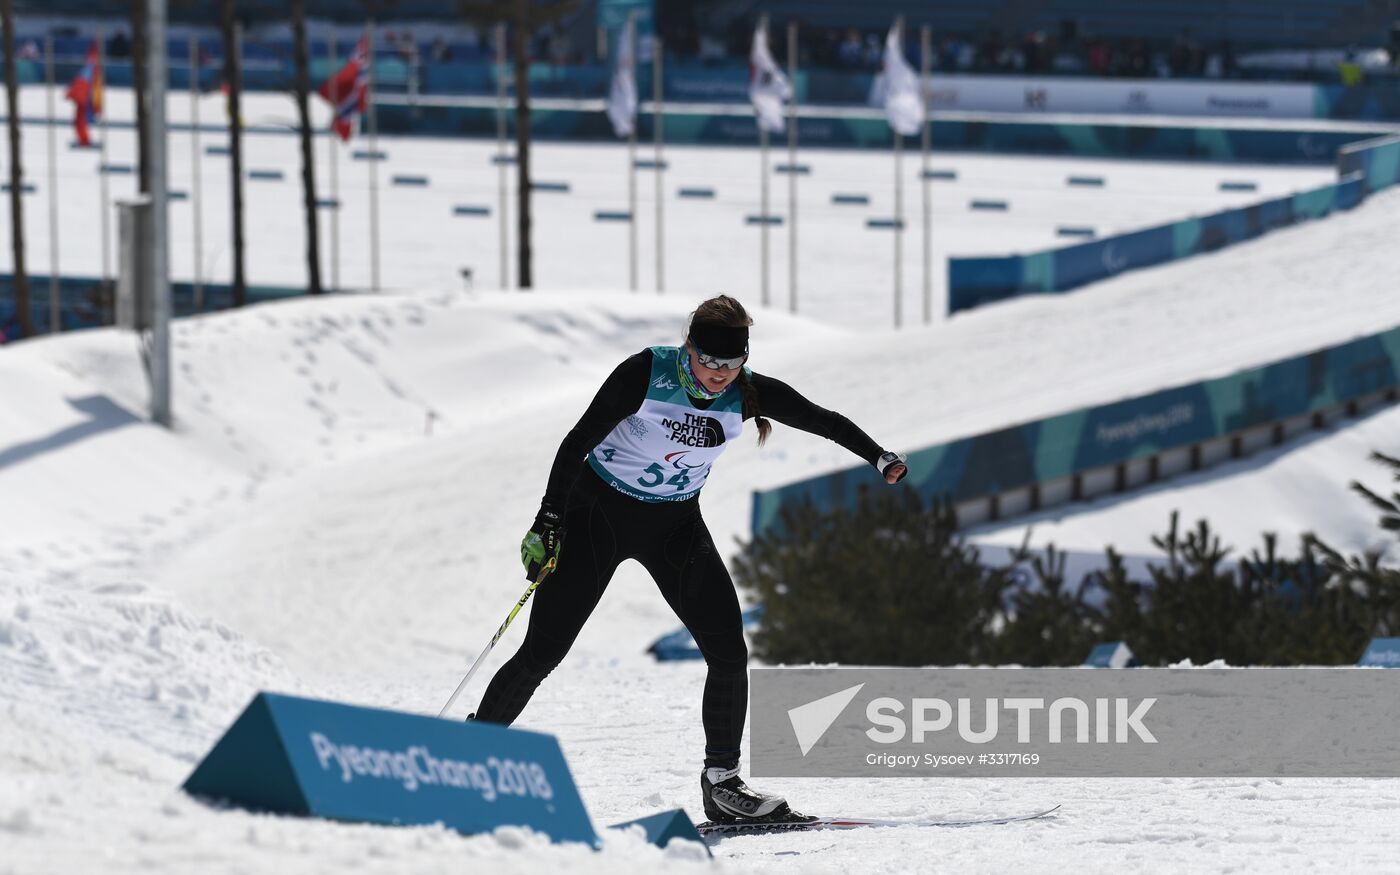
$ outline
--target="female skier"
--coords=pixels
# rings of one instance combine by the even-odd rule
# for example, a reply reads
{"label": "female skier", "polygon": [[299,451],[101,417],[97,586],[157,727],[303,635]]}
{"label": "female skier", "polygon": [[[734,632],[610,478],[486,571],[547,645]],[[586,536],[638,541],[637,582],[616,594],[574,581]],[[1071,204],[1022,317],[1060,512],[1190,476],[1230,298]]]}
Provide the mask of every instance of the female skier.
{"label": "female skier", "polygon": [[[783,798],[751,790],[739,777],[740,743],[747,707],[747,654],[737,593],[701,515],[698,497],[714,459],[741,434],[744,420],[754,419],[761,445],[772,430],[766,417],[834,441],[874,466],[890,485],[907,474],[903,456],[885,451],[843,415],[816,406],[786,384],[747,369],[750,318],[738,300],[722,295],[702,303],[692,315],[683,347],[652,347],[630,357],[615,369],[558,450],[539,511],[521,546],[521,558],[531,581],[554,559],[556,568],[540,583],[521,648],[494,674],[474,718],[507,726],[516,719],[540,683],[563,659],[623,559],[636,559],[650,573],[667,601],[694,638],[708,665],[701,710],[706,743],[701,789],[705,814],[713,821],[778,820],[796,817]],[[561,554],[567,530],[569,551]]]}

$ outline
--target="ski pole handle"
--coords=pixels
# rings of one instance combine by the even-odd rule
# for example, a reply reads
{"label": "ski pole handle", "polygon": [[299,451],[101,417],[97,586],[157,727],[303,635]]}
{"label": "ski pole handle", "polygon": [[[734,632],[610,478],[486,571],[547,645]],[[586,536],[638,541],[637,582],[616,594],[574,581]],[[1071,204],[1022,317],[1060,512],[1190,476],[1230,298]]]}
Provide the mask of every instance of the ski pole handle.
{"label": "ski pole handle", "polygon": [[487,646],[479,655],[439,713],[440,718],[447,714],[485,658],[494,648],[508,627],[539,585],[555,567],[557,557],[552,557],[541,570],[536,579],[529,585],[499,628]]}

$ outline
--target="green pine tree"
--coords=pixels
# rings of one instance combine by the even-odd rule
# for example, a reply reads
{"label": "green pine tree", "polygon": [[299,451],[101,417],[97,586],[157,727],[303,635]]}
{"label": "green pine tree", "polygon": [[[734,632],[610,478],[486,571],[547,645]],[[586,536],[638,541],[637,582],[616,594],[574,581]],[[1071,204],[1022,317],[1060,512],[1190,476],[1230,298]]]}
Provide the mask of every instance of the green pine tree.
{"label": "green pine tree", "polygon": [[985,661],[988,657],[987,637],[1008,572],[984,569],[977,550],[957,536],[955,511],[944,501],[925,508],[916,492],[901,489],[901,496],[875,499],[863,488],[854,510],[842,508],[823,515],[810,501],[782,510],[780,533],[760,535],[745,545],[734,563],[736,581],[764,603],[764,620],[754,639],[756,655],[769,662],[895,665],[942,665]]}
{"label": "green pine tree", "polygon": [[1080,664],[1099,639],[1093,611],[1086,605],[1084,595],[1092,579],[1086,576],[1073,590],[1067,586],[1065,576],[1066,554],[1049,544],[1043,555],[1030,555],[1025,542],[1011,558],[1014,564],[1028,567],[1036,581],[1031,587],[1017,587],[1010,590],[1006,599],[1006,621],[993,647],[997,662],[1036,666],[1067,666]]}

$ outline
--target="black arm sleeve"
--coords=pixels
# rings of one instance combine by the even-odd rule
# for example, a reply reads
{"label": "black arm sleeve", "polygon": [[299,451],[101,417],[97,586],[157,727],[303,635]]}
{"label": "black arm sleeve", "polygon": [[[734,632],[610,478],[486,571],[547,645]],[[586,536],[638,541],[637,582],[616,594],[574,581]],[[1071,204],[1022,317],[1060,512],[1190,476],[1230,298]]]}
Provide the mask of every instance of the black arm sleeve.
{"label": "black arm sleeve", "polygon": [[817,406],[784,382],[754,372],[751,379],[758,394],[758,413],[795,428],[832,440],[870,464],[875,465],[883,451],[868,435],[843,415]]}
{"label": "black arm sleeve", "polygon": [[562,510],[572,487],[582,468],[587,454],[605,438],[619,422],[638,410],[646,394],[653,358],[651,350],[644,350],[623,361],[604,382],[581,418],[561,443],[551,470],[542,504]]}

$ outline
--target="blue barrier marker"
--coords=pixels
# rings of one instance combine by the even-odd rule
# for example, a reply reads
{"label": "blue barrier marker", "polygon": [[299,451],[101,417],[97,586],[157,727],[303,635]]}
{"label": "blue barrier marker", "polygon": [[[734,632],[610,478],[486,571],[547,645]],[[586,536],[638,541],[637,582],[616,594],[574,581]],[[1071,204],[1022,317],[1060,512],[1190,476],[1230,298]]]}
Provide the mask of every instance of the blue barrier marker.
{"label": "blue barrier marker", "polygon": [[784,174],[810,175],[811,171],[810,165],[804,164],[789,164],[783,163],[775,166],[775,173]]}
{"label": "blue barrier marker", "polygon": [[1254,182],[1242,181],[1222,181],[1219,185],[1219,191],[1224,192],[1255,192],[1258,188],[1258,184]]}
{"label": "blue barrier marker", "polygon": [[631,212],[623,211],[596,211],[594,214],[595,221],[612,221],[631,222]]}
{"label": "blue barrier marker", "polygon": [[172,201],[184,201],[188,199],[188,196],[186,192],[181,190],[169,190],[167,194],[168,199]]}
{"label": "blue barrier marker", "polygon": [[1100,644],[1093,648],[1083,664],[1085,667],[1119,668],[1136,667],[1138,663],[1131,651],[1123,641],[1117,641]]}
{"label": "blue barrier marker", "polygon": [[427,187],[429,183],[428,177],[419,175],[394,175],[391,179],[391,184],[397,186]]}
{"label": "blue barrier marker", "polygon": [[1105,181],[1103,177],[1075,176],[1071,176],[1066,179],[1066,184],[1070,186],[1091,187],[1104,187]]}
{"label": "blue barrier marker", "polygon": [[387,160],[387,154],[381,150],[376,150],[372,152],[369,150],[354,150],[352,153],[352,160],[363,161],[383,161]]}
{"label": "blue barrier marker", "polygon": [[341,201],[337,198],[320,198],[317,202],[318,208],[329,209],[335,209],[337,210],[341,208]]}
{"label": "blue barrier marker", "polygon": [[923,173],[923,178],[931,180],[946,180],[953,181],[958,178],[958,173],[954,170],[945,170],[931,169]]}
{"label": "blue barrier marker", "polygon": [[867,220],[865,226],[869,229],[902,229],[904,226],[902,220],[872,218]]}
{"label": "blue barrier marker", "polygon": [[1060,226],[1056,228],[1056,235],[1064,237],[1075,237],[1092,238],[1096,236],[1095,228],[1084,226]]}
{"label": "blue barrier marker", "polygon": [[491,156],[491,163],[495,165],[502,165],[500,164],[513,165],[515,162],[515,157],[512,155],[498,155],[500,154]]}
{"label": "blue barrier marker", "polygon": [[182,788],[192,796],[226,801],[251,810],[389,825],[441,824],[465,834],[489,832],[503,825],[524,826],[542,833],[557,842],[582,842],[597,846],[597,836],[555,736],[478,722],[464,722],[262,692],[257,695],[187,779]]}
{"label": "blue barrier marker", "polygon": [[100,165],[99,172],[110,174],[130,174],[134,173],[134,169],[132,165],[126,164],[114,164],[110,163]]}
{"label": "blue barrier marker", "polygon": [[989,200],[972,200],[969,206],[971,210],[1005,211],[1009,209],[1009,205],[1007,201]]}
{"label": "blue barrier marker", "polygon": [[683,198],[706,199],[712,199],[716,196],[714,188],[681,188],[678,193],[679,197]]}
{"label": "blue barrier marker", "polygon": [[456,205],[453,209],[453,214],[459,216],[490,216],[490,208],[485,206],[467,205]]}
{"label": "blue barrier marker", "polygon": [[861,194],[833,194],[831,200],[832,204],[837,205],[869,205],[869,196]]}
{"label": "blue barrier marker", "polygon": [[86,145],[76,141],[69,141],[68,146],[69,150],[92,150],[94,151],[100,148],[100,143],[90,143]]}
{"label": "blue barrier marker", "polygon": [[659,162],[659,168],[657,160],[651,159],[637,159],[634,163],[634,168],[639,169],[655,170],[658,169],[664,171],[669,169],[669,162],[663,160]]}
{"label": "blue barrier marker", "polygon": [[541,191],[567,193],[570,191],[570,184],[565,182],[536,182],[531,184],[534,190]]}
{"label": "blue barrier marker", "polygon": [[[22,183],[20,190],[22,194],[33,194],[36,190],[35,185],[31,183]],[[9,183],[0,184],[0,192],[7,193],[11,192],[12,188]]]}
{"label": "blue barrier marker", "polygon": [[230,147],[218,145],[205,146],[205,154],[213,156],[228,156],[230,153]]}
{"label": "blue barrier marker", "polygon": [[699,834],[690,818],[683,809],[675,809],[647,817],[612,825],[608,829],[623,830],[640,826],[648,842],[663,849],[674,839],[678,839],[698,842],[705,850],[708,856],[713,857],[712,853]]}
{"label": "blue barrier marker", "polygon": [[1372,640],[1366,651],[1358,662],[1357,666],[1375,666],[1393,668],[1400,668],[1400,637],[1392,637],[1388,638],[1376,638]]}
{"label": "blue barrier marker", "polygon": [[283,172],[279,170],[250,170],[248,174],[249,178],[253,180],[276,181],[281,181],[285,178]]}
{"label": "blue barrier marker", "polygon": [[[648,648],[648,652],[658,661],[703,660],[703,656],[690,632],[683,626],[659,638]],[[742,613],[741,620],[744,629],[752,630],[757,628],[763,616],[763,606],[758,605]]]}
{"label": "blue barrier marker", "polygon": [[760,225],[764,224],[773,225],[783,225],[783,219],[781,216],[771,215],[767,216],[755,215],[749,215],[745,217],[745,225]]}

